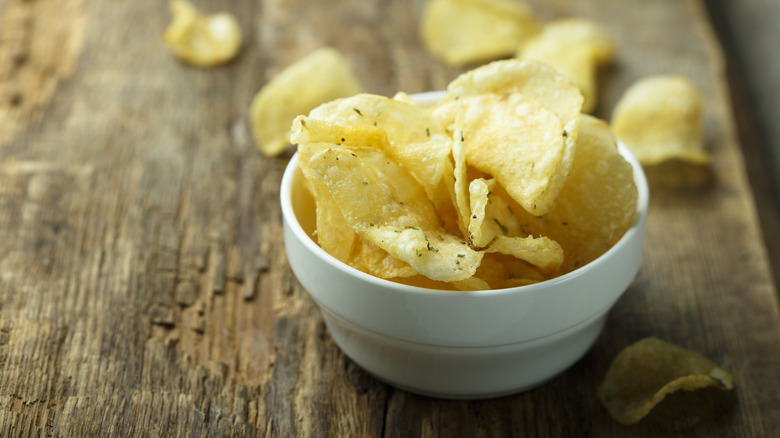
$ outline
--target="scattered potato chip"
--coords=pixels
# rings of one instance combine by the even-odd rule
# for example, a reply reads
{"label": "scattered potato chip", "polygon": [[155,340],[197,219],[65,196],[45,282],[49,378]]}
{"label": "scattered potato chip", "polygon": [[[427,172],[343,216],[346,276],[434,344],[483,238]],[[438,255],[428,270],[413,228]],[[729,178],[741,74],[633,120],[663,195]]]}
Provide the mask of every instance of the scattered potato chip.
{"label": "scattered potato chip", "polygon": [[426,198],[411,199],[396,191],[388,181],[382,178],[350,150],[333,148],[317,154],[308,163],[315,178],[324,183],[340,208],[347,222],[357,234],[369,240],[395,257],[407,263],[417,271],[433,280],[454,282],[467,279],[473,276],[484,254],[470,249],[467,244],[455,236],[448,234],[441,226],[432,204]]}
{"label": "scattered potato chip", "polygon": [[507,0],[431,0],[426,5],[421,19],[420,30],[421,36],[428,49],[447,64],[454,66],[462,66],[467,64],[488,61],[512,55],[516,49],[524,40],[538,31],[538,25],[529,7],[522,2]]}
{"label": "scattered potato chip", "polygon": [[673,75],[658,75],[640,79],[629,87],[614,108],[611,122],[615,133],[632,151],[642,165],[655,165],[667,160],[675,159],[702,165],[709,163],[710,157],[704,150],[701,125],[701,97],[697,87],[685,77]]}
{"label": "scattered potato chip", "polygon": [[528,39],[516,53],[517,58],[539,61],[551,67],[563,75],[571,79],[583,94],[584,100],[581,112],[589,113],[595,107],[597,100],[597,93],[596,74],[598,66],[612,61],[615,55],[615,44],[609,32],[602,26],[594,21],[584,18],[568,18],[546,23],[540,33]]}
{"label": "scattered potato chip", "polygon": [[239,23],[233,15],[224,12],[211,15],[202,14],[188,0],[171,0],[170,5],[172,21],[163,33],[163,38],[176,56],[183,61],[196,66],[207,67],[223,64],[233,59],[239,52],[242,42],[242,33]]}
{"label": "scattered potato chip", "polygon": [[253,138],[260,151],[267,156],[275,156],[284,151],[290,143],[289,139],[291,123],[298,115],[305,114],[317,106],[335,99],[350,96],[361,92],[362,88],[339,53],[331,48],[322,48],[317,50],[285,69],[264,86],[255,96],[250,106],[249,115]]}
{"label": "scattered potato chip", "polygon": [[654,406],[661,402],[667,394],[680,390],[690,391],[708,387],[731,390],[734,386],[731,374],[721,368],[703,355],[651,337],[641,340],[621,351],[612,363],[598,391],[598,398],[616,421],[626,425],[634,424],[644,418]]}

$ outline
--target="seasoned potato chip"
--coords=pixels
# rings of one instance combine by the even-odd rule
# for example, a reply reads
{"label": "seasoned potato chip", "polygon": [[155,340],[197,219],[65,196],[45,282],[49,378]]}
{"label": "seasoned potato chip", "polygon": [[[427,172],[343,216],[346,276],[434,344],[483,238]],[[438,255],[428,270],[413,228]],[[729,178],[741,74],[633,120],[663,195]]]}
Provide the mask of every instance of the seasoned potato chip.
{"label": "seasoned potato chip", "polygon": [[640,79],[629,87],[614,108],[611,121],[615,134],[628,146],[643,165],[654,165],[670,159],[676,159],[696,164],[708,164],[711,158],[704,150],[701,125],[701,97],[697,87],[685,77],[673,75],[658,75]]}
{"label": "seasoned potato chip", "polygon": [[501,234],[503,225],[499,220],[494,221],[487,219],[487,207],[491,200],[490,195],[495,185],[495,179],[486,180],[482,178],[475,178],[469,185],[469,199],[471,215],[468,224],[468,242],[471,247],[477,249],[484,249],[492,241],[494,237]]}
{"label": "seasoned potato chip", "polygon": [[469,197],[469,186],[466,157],[466,152],[463,133],[460,129],[454,133],[454,138],[452,148],[452,154],[454,162],[453,177],[453,202],[458,213],[459,223],[459,230],[464,234],[468,231],[469,227],[471,212]]}
{"label": "seasoned potato chip", "polygon": [[350,150],[333,148],[324,150],[311,159],[308,164],[314,178],[324,183],[335,200],[350,227],[359,235],[369,240],[395,257],[407,263],[418,272],[433,280],[446,281],[461,281],[473,276],[484,254],[472,250],[461,239],[446,232],[441,225],[432,204],[427,198],[410,199],[397,192],[390,183]]}
{"label": "seasoned potato chip", "polygon": [[[404,101],[371,94],[360,94],[348,98],[338,99],[319,106],[311,111],[307,117],[308,121],[320,120],[346,126],[364,126],[370,129],[380,129],[384,131],[387,139],[386,150],[400,164],[408,168],[414,177],[423,185],[430,199],[438,189],[445,171],[448,167],[451,148],[451,138],[439,121],[432,116],[428,110],[418,105]],[[336,140],[341,140],[337,135]]]}
{"label": "seasoned potato chip", "polygon": [[188,0],[171,0],[170,5],[172,21],[163,34],[164,40],[179,59],[189,64],[201,67],[208,67],[223,64],[233,59],[239,52],[242,42],[242,33],[239,23],[233,15],[224,12],[210,15],[202,14]]}
{"label": "seasoned potato chip", "polygon": [[426,5],[420,22],[420,33],[425,44],[430,51],[449,65],[458,66],[492,60],[512,55],[516,49],[524,40],[538,31],[538,25],[529,7],[523,3],[507,0],[431,0]]}
{"label": "seasoned potato chip", "polygon": [[535,215],[544,214],[549,208],[568,175],[570,163],[563,161],[568,148],[560,118],[539,102],[516,93],[502,95],[490,94],[469,97],[459,100],[463,117],[463,133],[468,163],[481,171],[491,174],[523,208]]}
{"label": "seasoned potato chip", "polygon": [[589,112],[593,110],[597,101],[596,71],[599,65],[612,61],[615,53],[615,44],[609,32],[601,25],[591,20],[584,18],[567,18],[545,24],[543,30],[538,34],[528,39],[521,47],[515,55],[519,58],[533,60],[544,63],[572,80],[582,93],[584,98],[582,112]]}
{"label": "seasoned potato chip", "polygon": [[621,351],[612,363],[598,391],[598,398],[616,421],[626,425],[634,424],[646,416],[653,407],[662,401],[667,394],[680,390],[690,391],[708,387],[723,389],[733,389],[733,376],[703,355],[651,337],[641,340]]}
{"label": "seasoned potato chip", "polygon": [[[299,146],[298,154],[300,166],[313,193],[316,205],[316,226],[315,237],[320,247],[339,260],[362,271],[381,278],[394,278],[420,275],[406,263],[392,256],[388,253],[355,233],[346,221],[339,207],[322,181],[313,177],[309,163],[312,157],[334,145],[326,143],[306,143]],[[403,176],[399,177],[393,175],[404,172],[399,167],[387,165],[388,157],[382,151],[366,148],[353,150],[367,163],[377,163],[382,170],[381,177],[398,184],[397,190],[406,193],[414,192],[414,188],[400,186],[404,180]],[[417,186],[417,192],[408,196],[421,196],[422,190]]]}
{"label": "seasoned potato chip", "polygon": [[254,97],[249,110],[249,116],[253,137],[258,148],[265,156],[275,156],[282,152],[290,143],[289,139],[291,123],[298,115],[305,114],[317,106],[338,98],[350,96],[361,92],[362,88],[339,53],[330,47],[317,50],[285,69],[264,86]]}
{"label": "seasoned potato chip", "polygon": [[[525,208],[532,213],[538,215],[546,212],[552,199],[556,196],[569,172],[574,157],[580,113],[583,101],[582,93],[569,80],[543,64],[535,61],[512,59],[493,62],[460,75],[447,86],[447,94],[442,105],[433,113],[447,126],[451,126],[459,107],[457,101],[470,96],[478,96],[490,93],[501,95],[512,93],[518,93],[549,109],[559,118],[562,128],[557,132],[563,139],[563,148],[562,155],[558,163],[559,168],[553,172],[546,188],[535,208],[531,199],[516,198],[516,188],[512,187],[509,192]],[[550,142],[554,142],[555,131],[547,131]],[[503,181],[499,177],[499,183],[506,186],[507,181]]]}
{"label": "seasoned potato chip", "polygon": [[302,115],[294,118],[290,140],[293,144],[327,143],[349,147],[371,147],[381,149],[387,149],[389,145],[386,131],[376,126],[362,125],[344,125],[334,122],[312,118]]}
{"label": "seasoned potato chip", "polygon": [[571,271],[592,261],[613,246],[633,224],[636,216],[638,192],[633,179],[633,168],[618,151],[615,139],[606,122],[584,114],[580,121],[580,132],[575,159],[569,176],[548,214],[541,218],[529,218],[530,228],[553,239],[562,245],[566,254],[566,260],[562,269],[562,273]]}

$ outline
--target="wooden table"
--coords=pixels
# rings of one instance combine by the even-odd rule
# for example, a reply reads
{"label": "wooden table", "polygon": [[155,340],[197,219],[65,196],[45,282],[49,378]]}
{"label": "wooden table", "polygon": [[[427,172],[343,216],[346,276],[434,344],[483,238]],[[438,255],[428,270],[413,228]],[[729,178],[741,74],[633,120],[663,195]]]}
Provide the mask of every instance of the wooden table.
{"label": "wooden table", "polygon": [[[658,73],[685,74],[701,88],[705,99],[704,130],[713,165],[701,172],[673,165],[649,170],[652,189],[645,257],[638,277],[610,315],[606,328],[590,352],[568,371],[542,387],[514,396],[482,401],[445,401],[414,395],[376,381],[347,359],[331,340],[313,303],[289,270],[282,239],[278,188],[289,153],[274,159],[262,157],[251,142],[246,114],[253,95],[281,69],[323,44],[340,49],[368,91],[383,94],[441,89],[462,70],[445,67],[422,48],[416,28],[423,1],[196,1],[205,11],[229,10],[238,16],[247,38],[241,56],[219,69],[195,69],[176,62],[160,38],[170,18],[165,1],[0,0],[0,436],[627,436],[770,436],[780,428],[780,310],[768,249],[778,247],[770,175],[756,147],[750,128],[754,120],[767,120],[766,107],[734,98],[740,70],[727,76],[724,47],[739,48],[745,37],[721,46],[706,7],[727,2],[612,0],[529,2],[541,20],[574,15],[593,17],[611,30],[620,42],[618,60],[601,77],[601,102],[595,113],[605,119],[625,88],[640,77]],[[649,334],[704,353],[734,374],[737,389],[727,392],[709,390],[671,395],[640,423],[626,428],[612,420],[596,399],[595,390],[613,357],[625,346]],[[751,25],[723,12],[717,16],[741,37],[749,35]],[[780,13],[774,8],[774,26],[780,25]],[[731,8],[768,3],[755,0]]]}

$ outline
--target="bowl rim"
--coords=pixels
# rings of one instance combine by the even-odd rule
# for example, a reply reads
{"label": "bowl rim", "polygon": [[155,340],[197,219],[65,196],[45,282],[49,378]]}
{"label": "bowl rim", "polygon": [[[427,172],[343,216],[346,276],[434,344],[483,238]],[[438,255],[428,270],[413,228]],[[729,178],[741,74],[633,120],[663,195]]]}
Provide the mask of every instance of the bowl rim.
{"label": "bowl rim", "polygon": [[[390,287],[398,292],[413,295],[437,296],[457,298],[492,297],[519,294],[532,293],[574,280],[604,261],[636,238],[642,238],[649,205],[649,185],[643,169],[637,158],[623,142],[618,139],[617,146],[621,155],[632,165],[634,181],[638,192],[636,216],[634,222],[614,245],[594,260],[572,271],[557,277],[532,284],[507,288],[470,291],[441,290],[403,284],[371,275],[338,260],[318,245],[303,229],[295,214],[292,202],[292,187],[294,179],[299,171],[298,152],[294,153],[285,168],[280,187],[281,208],[283,219],[305,247],[331,266],[347,274],[380,287]],[[430,91],[422,93],[409,95],[409,97],[421,103],[432,103],[444,96],[444,91]]]}

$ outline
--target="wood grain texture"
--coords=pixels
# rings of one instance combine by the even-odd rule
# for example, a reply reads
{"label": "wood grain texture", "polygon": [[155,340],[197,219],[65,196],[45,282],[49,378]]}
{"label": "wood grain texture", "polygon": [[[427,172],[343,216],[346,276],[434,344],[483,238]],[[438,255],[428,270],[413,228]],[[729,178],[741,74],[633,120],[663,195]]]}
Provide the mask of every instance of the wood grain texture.
{"label": "wood grain texture", "polygon": [[[619,60],[601,74],[601,101],[595,114],[606,118],[625,87],[642,76],[659,73],[683,73],[700,86],[706,99],[704,129],[714,163],[704,171],[677,165],[649,170],[652,190],[645,259],[637,279],[617,305],[595,347],[572,368],[539,389],[485,402],[436,400],[397,390],[372,378],[342,354],[330,338],[316,307],[291,273],[285,255],[277,190],[289,153],[272,160],[259,155],[252,144],[245,115],[254,93],[280,70],[320,45],[331,45],[342,52],[368,91],[385,94],[441,89],[462,70],[444,67],[421,46],[416,28],[423,1],[196,1],[207,11],[229,10],[238,16],[247,38],[241,56],[228,66],[204,71],[176,63],[159,36],[169,20],[166,3],[153,1],[75,2],[0,0],[0,133],[0,436],[540,436],[768,436],[780,426],[780,313],[756,212],[734,126],[721,53],[701,1],[531,1],[540,19],[582,15],[599,20],[618,37]],[[734,374],[737,390],[726,393],[706,391],[672,395],[638,425],[627,428],[612,421],[596,400],[595,389],[619,349],[649,334],[704,353]]]}

